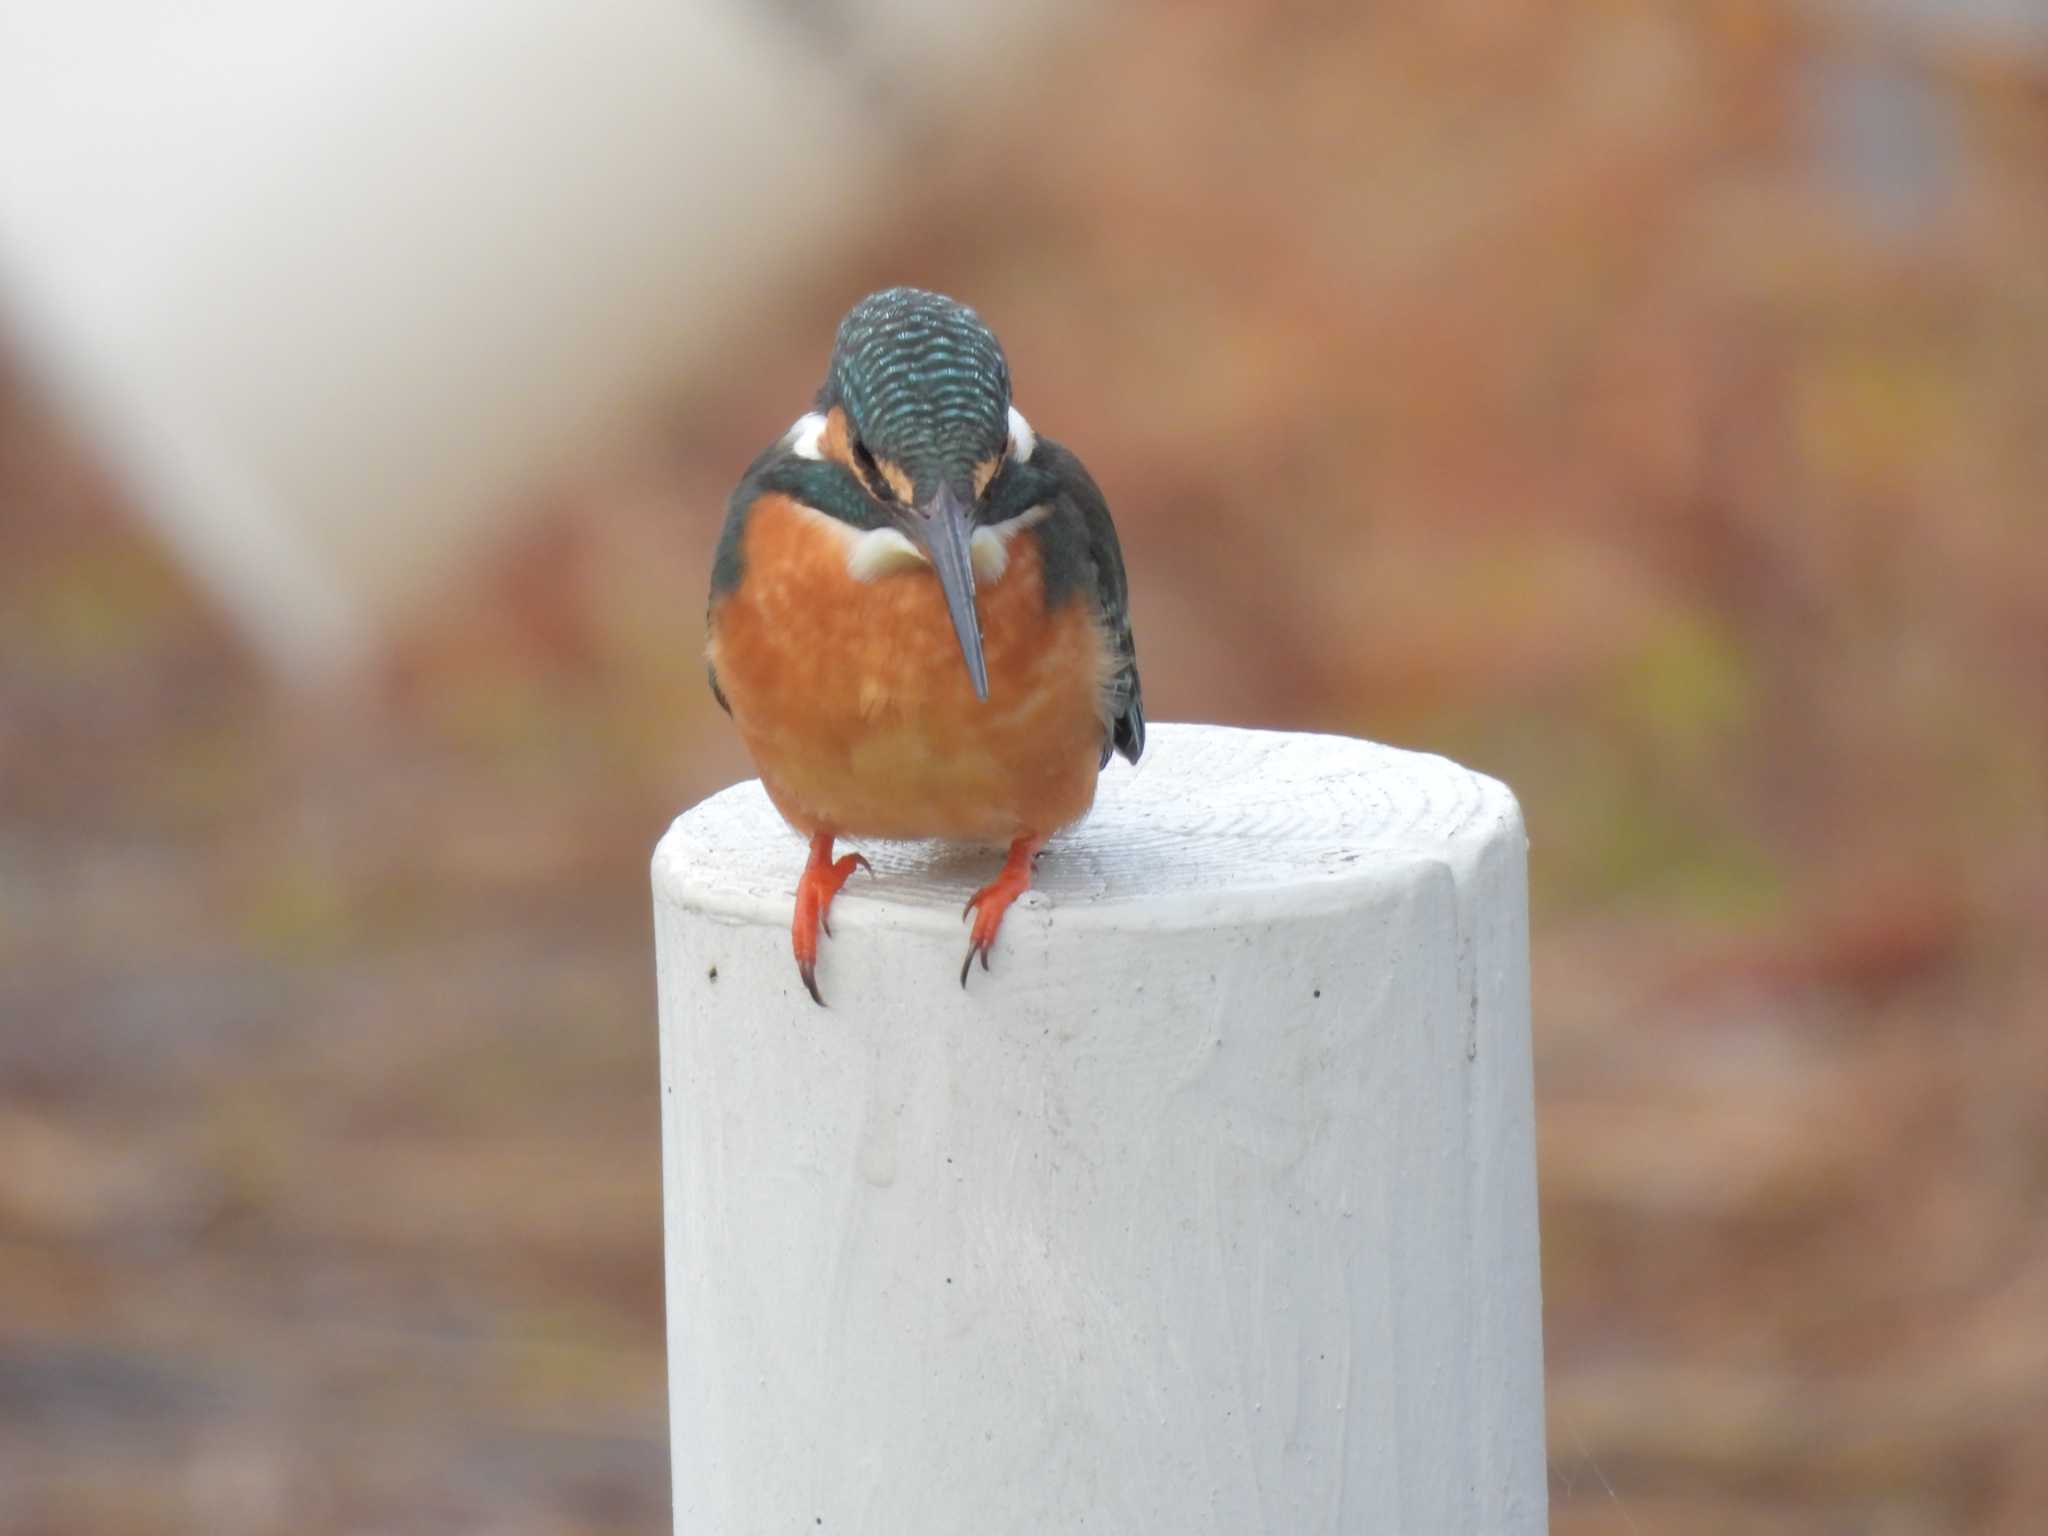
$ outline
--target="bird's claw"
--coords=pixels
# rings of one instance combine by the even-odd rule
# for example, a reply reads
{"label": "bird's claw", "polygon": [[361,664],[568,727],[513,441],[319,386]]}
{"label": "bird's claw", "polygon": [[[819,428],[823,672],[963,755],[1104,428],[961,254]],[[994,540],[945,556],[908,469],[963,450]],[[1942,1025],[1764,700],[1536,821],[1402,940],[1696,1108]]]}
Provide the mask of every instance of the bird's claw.
{"label": "bird's claw", "polygon": [[[854,852],[843,857],[833,866],[833,894],[849,878],[856,867],[873,876],[872,867],[864,856]],[[827,938],[832,937],[832,930],[829,923],[829,900],[820,908],[819,921],[822,932]],[[814,997],[818,996],[814,985],[811,990]]]}
{"label": "bird's claw", "polygon": [[833,861],[830,857],[830,840],[814,841],[812,859],[799,882],[796,909],[792,927],[795,955],[801,980],[816,1005],[825,1006],[816,978],[816,942],[819,931],[827,938],[833,936],[828,914],[832,899],[857,868],[873,875],[872,866],[863,855],[851,852]]}
{"label": "bird's claw", "polygon": [[1005,915],[1012,904],[1030,885],[1031,856],[1036,850],[1026,841],[1020,840],[1013,845],[1003,870],[994,881],[978,890],[967,901],[961,914],[964,921],[970,914],[974,919],[970,946],[961,966],[960,981],[964,988],[977,955],[985,972],[990,969],[990,955]]}
{"label": "bird's claw", "polygon": [[960,986],[965,989],[972,965],[978,954],[985,973],[990,969],[989,955],[992,947],[992,940],[988,942],[977,939],[971,943],[963,962],[960,974]]}

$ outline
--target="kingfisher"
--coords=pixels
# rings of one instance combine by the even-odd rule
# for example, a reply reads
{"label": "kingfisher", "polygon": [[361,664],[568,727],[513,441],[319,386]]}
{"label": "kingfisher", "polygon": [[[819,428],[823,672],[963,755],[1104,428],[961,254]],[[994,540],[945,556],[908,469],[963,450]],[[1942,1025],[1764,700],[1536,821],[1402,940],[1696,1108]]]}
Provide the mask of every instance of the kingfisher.
{"label": "kingfisher", "polygon": [[867,861],[859,852],[833,857],[837,839],[948,840],[1008,848],[999,874],[965,903],[971,938],[959,976],[963,988],[977,957],[985,972],[1005,911],[1031,884],[1034,859],[1049,837],[1085,817],[1112,753],[1139,760],[1145,726],[1120,546],[1104,497],[1076,455],[1033,429],[1013,402],[1009,366],[997,336],[972,308],[931,291],[898,286],[863,297],[844,317],[814,405],[750,465],[730,499],[712,570],[706,650],[713,696],[735,722],[772,804],[810,846],[796,890],[791,939],[800,979],[816,1003],[818,938],[836,893]]}

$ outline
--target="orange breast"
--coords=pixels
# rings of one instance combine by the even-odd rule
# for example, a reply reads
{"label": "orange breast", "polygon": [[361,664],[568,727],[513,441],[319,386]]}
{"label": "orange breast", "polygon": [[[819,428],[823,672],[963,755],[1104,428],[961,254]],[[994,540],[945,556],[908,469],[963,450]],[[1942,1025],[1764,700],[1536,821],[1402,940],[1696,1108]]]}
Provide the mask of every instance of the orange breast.
{"label": "orange breast", "polygon": [[1013,538],[1003,574],[978,592],[989,681],[988,701],[975,698],[935,574],[921,565],[862,582],[846,569],[848,530],[782,496],[767,496],[752,509],[743,541],[743,581],[713,606],[709,656],[770,797],[799,830],[879,837],[1004,841],[1024,833],[1047,835],[1083,816],[1092,803],[1103,731],[1100,706],[1106,642],[1085,604],[1071,601],[1047,613],[1037,541],[1028,534]]}

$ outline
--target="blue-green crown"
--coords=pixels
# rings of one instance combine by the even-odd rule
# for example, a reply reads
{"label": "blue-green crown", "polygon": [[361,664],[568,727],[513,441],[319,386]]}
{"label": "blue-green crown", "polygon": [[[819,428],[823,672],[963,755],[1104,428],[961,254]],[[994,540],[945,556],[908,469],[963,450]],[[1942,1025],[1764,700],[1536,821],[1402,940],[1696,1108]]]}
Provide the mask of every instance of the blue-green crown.
{"label": "blue-green crown", "polygon": [[1010,377],[1006,360],[996,336],[973,310],[944,296],[907,286],[876,292],[858,302],[841,322],[826,386],[825,403],[843,404],[857,439],[875,456],[899,463],[922,486],[1001,454],[1009,434]]}

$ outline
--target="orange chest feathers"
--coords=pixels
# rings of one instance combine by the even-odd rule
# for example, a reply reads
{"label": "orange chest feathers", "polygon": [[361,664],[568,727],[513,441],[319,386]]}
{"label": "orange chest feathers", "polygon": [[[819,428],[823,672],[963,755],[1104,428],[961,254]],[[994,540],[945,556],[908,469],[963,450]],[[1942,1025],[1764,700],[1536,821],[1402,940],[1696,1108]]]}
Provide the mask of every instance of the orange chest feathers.
{"label": "orange chest feathers", "polygon": [[1092,802],[1104,727],[1103,686],[1108,660],[1105,638],[1087,604],[1077,598],[1047,609],[1038,539],[1021,530],[983,567],[977,597],[990,685],[986,702],[975,697],[936,577],[927,565],[904,559],[866,578],[848,568],[860,532],[779,495],[768,495],[752,507],[744,536],[742,580],[712,606],[709,656],[741,734],[777,807],[798,829],[890,838],[933,837],[996,841],[1027,833],[1047,835],[1083,816]]}

